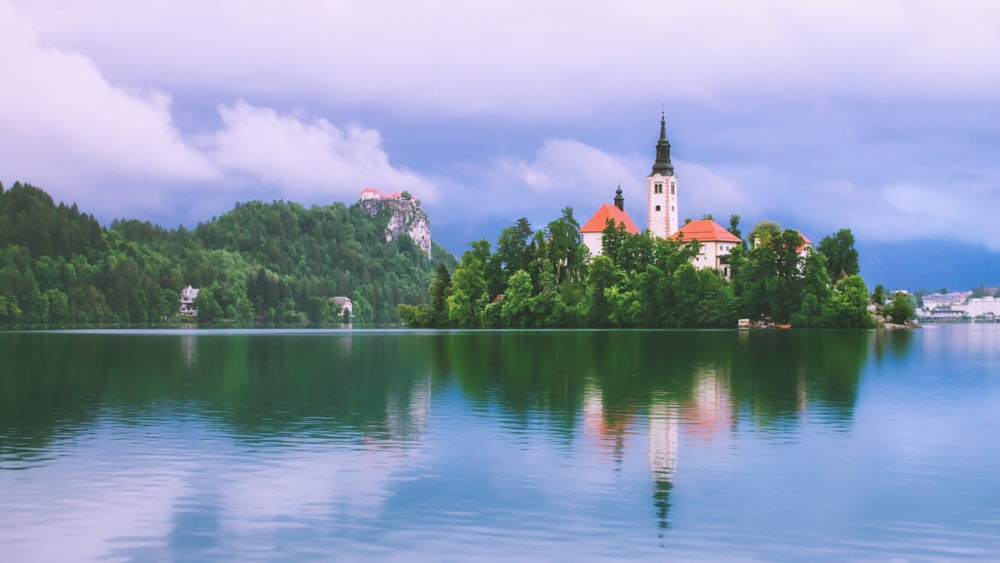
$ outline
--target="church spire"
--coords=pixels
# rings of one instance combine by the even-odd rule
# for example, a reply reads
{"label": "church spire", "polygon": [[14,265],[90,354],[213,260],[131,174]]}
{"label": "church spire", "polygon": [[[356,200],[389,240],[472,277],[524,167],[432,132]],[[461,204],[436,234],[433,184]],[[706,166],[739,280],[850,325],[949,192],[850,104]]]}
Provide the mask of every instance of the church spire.
{"label": "church spire", "polygon": [[618,182],[618,191],[615,192],[615,207],[625,212],[625,199],[622,195],[622,184],[620,179]]}
{"label": "church spire", "polygon": [[656,159],[653,166],[651,175],[660,174],[664,176],[671,176],[675,174],[670,159],[670,144],[667,138],[665,128],[665,114],[661,113],[661,123],[659,139],[656,145]]}

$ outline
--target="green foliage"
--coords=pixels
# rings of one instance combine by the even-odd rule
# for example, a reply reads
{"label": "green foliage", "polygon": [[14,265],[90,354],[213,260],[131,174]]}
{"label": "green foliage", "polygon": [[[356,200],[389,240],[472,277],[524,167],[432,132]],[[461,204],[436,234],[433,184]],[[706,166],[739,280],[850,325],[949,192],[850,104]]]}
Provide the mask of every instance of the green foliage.
{"label": "green foliage", "polygon": [[[826,268],[826,256],[805,249],[799,232],[768,222],[759,223],[751,235],[756,244],[748,251],[737,245],[728,258],[728,277],[710,269],[697,270],[692,263],[700,248],[698,241],[666,240],[627,232],[622,226],[609,221],[603,232],[602,253],[585,264],[586,252],[570,208],[565,208],[561,217],[533,235],[525,218],[502,231],[494,254],[486,240],[474,241],[450,279],[440,270],[429,290],[431,306],[401,307],[400,316],[411,326],[505,327],[512,328],[543,327],[643,328],[734,327],[740,315],[768,319],[801,327],[869,327],[873,322],[866,308],[868,295],[861,277],[849,276],[833,287]],[[738,232],[739,216],[731,217],[731,227]]]}
{"label": "green foliage", "polygon": [[856,274],[842,279],[837,283],[831,301],[830,308],[824,311],[825,322],[826,326],[837,328],[868,328],[873,326],[873,321],[867,308],[869,298],[867,288],[862,278]]}
{"label": "green foliage", "polygon": [[818,251],[826,257],[828,271],[837,279],[858,274],[860,270],[858,251],[854,248],[855,240],[850,229],[840,229],[837,233],[823,238],[818,247]]}
{"label": "green foliage", "polygon": [[738,270],[744,315],[748,317],[768,317],[777,322],[786,322],[801,305],[804,286],[803,281],[804,259],[798,251],[802,244],[802,237],[797,231],[790,229],[783,230],[774,222],[760,222],[751,234],[754,245],[748,252],[747,261]]}
{"label": "green foliage", "polygon": [[915,312],[915,304],[913,299],[908,294],[901,292],[897,292],[890,303],[883,310],[888,320],[896,324],[905,324],[914,318]]}
{"label": "green foliage", "polygon": [[886,290],[882,284],[877,284],[871,295],[871,303],[876,305],[881,306],[885,305],[887,297],[886,296]]}
{"label": "green foliage", "polygon": [[432,244],[432,260],[405,235],[386,244],[385,229],[393,210],[337,203],[309,208],[283,201],[238,203],[232,211],[187,230],[182,226],[171,231],[147,222],[119,219],[103,230],[94,217],[80,213],[75,205],[55,204],[47,193],[29,185],[17,183],[0,194],[0,323],[95,323],[138,324],[178,321],[179,295],[187,284],[201,289],[197,303],[199,323],[235,325],[329,325],[343,321],[333,296],[348,296],[354,304],[354,322],[396,322],[397,304],[423,304],[428,298],[426,289],[435,276],[432,264],[443,264],[446,270],[456,267],[455,258],[438,245]]}

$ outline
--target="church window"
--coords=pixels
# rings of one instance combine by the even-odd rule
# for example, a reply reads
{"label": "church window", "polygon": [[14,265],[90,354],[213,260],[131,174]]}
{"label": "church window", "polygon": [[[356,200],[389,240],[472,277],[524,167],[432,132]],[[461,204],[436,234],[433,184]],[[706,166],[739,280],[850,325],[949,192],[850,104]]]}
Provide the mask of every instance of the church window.
{"label": "church window", "polygon": [[671,195],[675,195],[676,194],[675,189],[676,189],[676,185],[675,183],[671,183]]}
{"label": "church window", "polygon": [[654,185],[654,193],[659,194],[663,193],[663,187],[662,183],[657,183],[655,184]]}
{"label": "church window", "polygon": [[662,206],[659,205],[655,206],[655,211],[659,212],[660,210],[661,212],[661,207]]}

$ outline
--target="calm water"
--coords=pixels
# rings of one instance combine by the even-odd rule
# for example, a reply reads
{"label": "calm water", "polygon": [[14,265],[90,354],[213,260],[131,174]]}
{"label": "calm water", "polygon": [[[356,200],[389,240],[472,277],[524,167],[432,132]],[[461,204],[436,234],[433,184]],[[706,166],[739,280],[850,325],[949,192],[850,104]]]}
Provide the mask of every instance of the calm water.
{"label": "calm water", "polygon": [[912,332],[686,331],[448,332],[328,331],[0,333],[0,559],[7,561],[132,560],[411,560],[458,561],[502,559],[871,560],[1000,559],[1000,325],[954,325]]}

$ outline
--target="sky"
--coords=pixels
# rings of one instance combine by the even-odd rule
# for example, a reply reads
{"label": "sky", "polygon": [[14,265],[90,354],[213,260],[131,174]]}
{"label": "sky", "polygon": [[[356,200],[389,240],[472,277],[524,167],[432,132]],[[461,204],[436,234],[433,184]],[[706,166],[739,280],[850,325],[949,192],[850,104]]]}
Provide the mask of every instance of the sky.
{"label": "sky", "polygon": [[414,193],[429,214],[434,238],[456,254],[524,216],[539,229],[570,205],[581,224],[622,185],[626,209],[645,227],[645,187],[663,114],[673,150],[681,220],[711,214],[725,226],[731,214],[740,214],[744,233],[764,218],[799,230],[813,240],[850,227],[862,253],[862,273],[870,285],[963,289],[981,284],[1000,285],[1000,238],[991,231],[1000,207],[1000,4],[992,1],[853,0],[804,2],[723,0],[640,2],[355,2],[331,0],[250,1],[0,0],[0,183],[28,182],[106,222],[122,217],[190,227],[230,210],[237,201],[282,199],[309,205],[356,201],[363,186]]}

